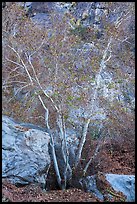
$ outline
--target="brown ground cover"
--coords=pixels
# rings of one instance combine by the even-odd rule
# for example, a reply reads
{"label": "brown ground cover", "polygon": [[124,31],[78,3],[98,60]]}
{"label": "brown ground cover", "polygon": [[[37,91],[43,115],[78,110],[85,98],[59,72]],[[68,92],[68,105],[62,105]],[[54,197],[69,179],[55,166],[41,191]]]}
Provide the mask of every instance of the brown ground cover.
{"label": "brown ground cover", "polygon": [[[58,189],[57,184],[55,180],[55,173],[53,168],[51,168],[50,173],[48,177],[48,191],[44,191],[38,186],[33,184],[28,186],[22,187],[17,187],[11,184],[7,181],[3,179],[2,188],[2,195],[3,202],[9,201],[12,202],[100,202],[93,194],[85,192],[79,188],[75,182],[75,177],[73,183],[69,186],[67,190],[63,191]],[[122,139],[121,141],[116,139],[111,139],[103,140],[102,144],[99,151],[97,155],[92,162],[88,169],[87,174],[88,175],[98,174],[100,172],[106,173],[127,174],[135,174],[135,148],[134,141],[130,140],[128,139]],[[84,148],[81,161],[79,168],[82,169],[93,154],[94,151],[97,144],[96,140],[91,141],[91,139],[88,135]],[[80,170],[78,176],[80,176]]]}

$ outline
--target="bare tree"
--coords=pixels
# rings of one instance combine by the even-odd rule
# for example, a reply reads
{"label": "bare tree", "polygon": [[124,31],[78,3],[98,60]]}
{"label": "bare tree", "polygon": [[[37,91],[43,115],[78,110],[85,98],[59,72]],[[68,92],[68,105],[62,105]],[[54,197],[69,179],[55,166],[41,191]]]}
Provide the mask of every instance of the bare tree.
{"label": "bare tree", "polygon": [[[98,40],[95,36],[97,26],[89,35],[91,43],[88,44],[88,55],[85,56],[86,51],[85,44],[81,39],[79,34],[81,32],[83,36],[83,30],[80,24],[75,26],[79,26],[79,33],[72,36],[70,33],[71,27],[69,19],[61,14],[56,14],[53,12],[50,19],[52,23],[53,27],[48,29],[39,29],[29,20],[25,16],[24,11],[15,6],[10,8],[18,15],[9,15],[13,12],[8,12],[4,15],[3,24],[3,82],[2,86],[3,90],[3,102],[5,108],[7,97],[8,101],[7,109],[9,109],[13,106],[14,111],[16,110],[22,114],[30,110],[32,119],[38,118],[37,121],[44,122],[51,138],[50,143],[53,161],[58,184],[61,189],[65,189],[68,181],[72,176],[73,170],[69,162],[69,151],[67,141],[67,136],[66,129],[68,121],[65,119],[70,116],[67,113],[69,108],[75,106],[82,109],[89,114],[82,119],[83,126],[79,143],[75,156],[74,169],[78,168],[81,158],[88,131],[94,111],[97,103],[102,104],[105,99],[106,98],[99,95],[101,89],[102,89],[106,86],[102,84],[103,79],[102,75],[109,70],[109,66],[113,68],[113,61],[117,53],[115,54],[118,42],[123,43],[128,40],[128,36],[124,37],[121,35],[122,23],[124,23],[132,17],[132,12],[122,13],[115,22],[114,26],[107,24],[103,40]],[[61,173],[56,152],[53,131],[53,123],[55,124],[55,128],[59,130],[58,135],[60,143],[64,166],[63,173]],[[15,95],[17,99],[17,94],[26,89],[24,102],[22,102],[20,106],[20,100],[13,102]],[[85,166],[83,172],[85,174],[93,158],[97,155],[100,146],[99,142],[94,154]],[[39,103],[42,111],[38,109],[35,115],[31,113],[37,103]],[[105,101],[105,107],[108,107],[108,110],[104,108],[106,114],[111,113],[111,109],[109,105],[109,101]],[[79,96],[77,96],[72,89],[77,86]],[[51,93],[46,90],[49,85],[53,90]],[[107,125],[111,131],[110,119]],[[120,72],[121,78],[125,77],[124,73]],[[123,60],[126,61],[128,56],[124,56]],[[120,112],[121,108],[117,108],[116,112]],[[51,115],[54,114],[54,116],[51,123]],[[26,110],[22,111],[22,106],[24,106]],[[116,119],[120,119],[116,117],[118,113],[113,117]],[[73,26],[73,30],[77,29],[77,27]],[[84,30],[84,34],[88,31]],[[95,13],[97,16],[97,9]]]}

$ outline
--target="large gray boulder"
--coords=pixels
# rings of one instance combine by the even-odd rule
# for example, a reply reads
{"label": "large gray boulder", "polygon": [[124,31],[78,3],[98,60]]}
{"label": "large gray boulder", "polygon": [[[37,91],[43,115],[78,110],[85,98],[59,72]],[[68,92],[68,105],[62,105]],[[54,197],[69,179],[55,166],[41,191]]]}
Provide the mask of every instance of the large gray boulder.
{"label": "large gray boulder", "polygon": [[[135,200],[135,176],[133,175],[127,175],[109,174],[102,174],[104,175],[107,182],[109,182],[110,186],[111,187],[117,192],[122,192],[125,197],[126,195],[126,202],[134,202]],[[93,176],[88,176],[85,178],[80,179],[80,181],[79,181],[82,187],[85,191],[90,192],[92,193],[102,201],[104,201],[106,194],[102,193],[98,187],[99,183],[97,183],[98,176],[96,175],[91,175]],[[112,196],[108,191],[108,195],[111,199]],[[107,188],[106,189],[108,188],[104,186],[103,188]],[[105,186],[105,183],[104,184]]]}
{"label": "large gray boulder", "polygon": [[39,127],[37,129],[36,126],[32,128],[34,126],[28,124],[28,126],[24,124],[17,123],[12,119],[6,116],[3,116],[2,119],[2,178],[6,178],[10,180],[13,184],[28,184],[34,182],[40,183],[40,184],[44,185],[46,182],[47,170],[50,164],[50,156],[48,151],[48,147],[50,139],[49,134],[46,132],[42,131]]}

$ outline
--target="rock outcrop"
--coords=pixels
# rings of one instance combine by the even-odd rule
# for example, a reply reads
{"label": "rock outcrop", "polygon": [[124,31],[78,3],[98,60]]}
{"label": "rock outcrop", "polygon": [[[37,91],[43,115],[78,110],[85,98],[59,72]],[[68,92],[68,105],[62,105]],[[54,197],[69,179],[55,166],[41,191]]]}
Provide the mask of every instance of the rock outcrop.
{"label": "rock outcrop", "polygon": [[91,192],[102,201],[119,201],[134,202],[135,200],[135,176],[133,175],[126,175],[110,174],[98,173],[98,174],[90,176],[85,177],[87,178],[80,179],[80,183],[82,187],[85,191],[90,192]]}
{"label": "rock outcrop", "polygon": [[2,177],[5,178],[9,179],[13,184],[19,184],[21,185],[36,182],[44,185],[46,181],[47,171],[49,167],[50,163],[50,156],[48,151],[48,147],[50,139],[50,138],[48,133],[41,130],[39,130],[39,127],[34,129],[29,127],[29,124],[25,126],[21,125],[10,118],[6,116],[3,116],[2,121]]}
{"label": "rock outcrop", "polygon": [[134,202],[135,200],[135,176],[133,175],[124,175],[110,174],[106,174],[106,179],[116,191],[121,191],[126,197],[127,195],[127,197],[126,201],[129,202]]}

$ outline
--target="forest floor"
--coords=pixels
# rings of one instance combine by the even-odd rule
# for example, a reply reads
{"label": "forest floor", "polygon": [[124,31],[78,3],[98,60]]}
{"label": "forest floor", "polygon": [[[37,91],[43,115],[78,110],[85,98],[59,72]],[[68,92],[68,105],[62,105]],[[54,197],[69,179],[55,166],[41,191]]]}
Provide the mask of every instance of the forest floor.
{"label": "forest floor", "polygon": [[[58,190],[57,185],[55,181],[55,173],[52,167],[50,173],[48,177],[48,185],[49,191],[44,191],[37,185],[32,184],[24,187],[17,187],[11,184],[5,180],[2,183],[2,202],[100,202],[93,194],[85,192],[79,188],[75,184],[75,178],[74,180],[74,184],[67,189],[63,191],[62,190]],[[99,151],[97,155],[92,162],[87,171],[87,175],[91,175],[96,174],[99,172],[107,173],[122,174],[130,174],[135,175],[135,148],[134,141],[128,138],[123,139],[119,140],[115,138],[116,139],[111,139],[103,140]],[[94,152],[97,144],[97,140],[91,140],[90,136],[87,136],[87,140],[85,144],[80,165],[80,169],[84,168],[86,163],[90,159]]]}

